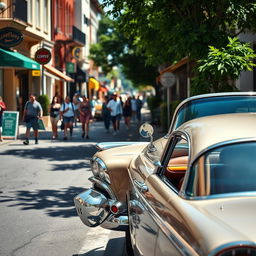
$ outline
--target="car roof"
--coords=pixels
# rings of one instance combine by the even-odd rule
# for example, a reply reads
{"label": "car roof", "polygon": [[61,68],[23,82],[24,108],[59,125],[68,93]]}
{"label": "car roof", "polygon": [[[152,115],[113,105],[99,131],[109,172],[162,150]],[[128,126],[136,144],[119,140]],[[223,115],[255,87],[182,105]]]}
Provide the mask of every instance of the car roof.
{"label": "car roof", "polygon": [[169,134],[172,132],[176,117],[177,114],[180,108],[187,103],[195,100],[207,98],[221,97],[234,96],[256,96],[256,92],[249,91],[247,92],[226,92],[216,93],[202,94],[194,96],[189,97],[185,99],[176,107],[173,117],[174,117],[173,119],[169,130],[168,133]]}
{"label": "car roof", "polygon": [[215,145],[229,141],[240,140],[256,140],[256,113],[236,113],[232,114],[226,114],[203,117],[192,120],[185,123],[179,127],[176,131],[180,131],[184,132],[189,136],[191,145],[190,159],[193,161],[200,154],[207,149]]}

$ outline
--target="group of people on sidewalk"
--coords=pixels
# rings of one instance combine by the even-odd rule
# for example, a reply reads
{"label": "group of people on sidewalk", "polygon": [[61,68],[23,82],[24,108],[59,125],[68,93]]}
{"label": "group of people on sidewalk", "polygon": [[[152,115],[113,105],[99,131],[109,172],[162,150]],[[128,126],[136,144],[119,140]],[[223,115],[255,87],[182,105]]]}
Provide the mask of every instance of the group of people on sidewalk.
{"label": "group of people on sidewalk", "polygon": [[[52,139],[55,140],[58,136],[58,124],[61,120],[61,128],[64,134],[63,139],[66,140],[68,139],[68,129],[69,131],[69,136],[72,137],[73,131],[73,125],[76,125],[78,119],[82,125],[82,133],[81,137],[84,138],[89,139],[89,123],[93,118],[91,109],[91,104],[89,100],[86,96],[80,97],[79,94],[75,94],[71,102],[70,96],[66,96],[63,102],[62,102],[61,98],[56,95],[53,97],[51,103],[49,107],[50,113],[50,117],[52,129]],[[30,94],[29,101],[25,104],[23,116],[23,120],[26,124],[26,132],[25,139],[23,143],[25,145],[29,145],[29,138],[31,127],[34,131],[35,140],[35,144],[38,144],[38,120],[42,118],[43,112],[42,108],[40,104],[36,99],[35,94]]]}
{"label": "group of people on sidewalk", "polygon": [[143,105],[143,104],[142,100],[138,96],[136,100],[135,95],[134,97],[128,96],[124,103],[122,97],[117,95],[116,93],[113,93],[111,97],[106,96],[102,105],[102,115],[106,131],[108,134],[110,126],[110,122],[112,121],[113,127],[113,133],[115,136],[118,131],[119,133],[120,127],[120,121],[123,115],[125,123],[127,129],[130,129],[131,125],[131,120],[136,121],[136,118],[139,124],[141,121],[141,109]]}
{"label": "group of people on sidewalk", "polygon": [[[58,124],[61,120],[61,128],[63,131],[63,139],[67,141],[69,136],[72,137],[73,131],[73,125],[77,126],[77,122],[80,121],[82,129],[81,137],[84,138],[89,139],[89,126],[93,119],[93,106],[88,97],[84,96],[81,97],[77,92],[72,99],[72,102],[69,96],[65,97],[64,102],[57,94],[53,97],[49,107],[50,117],[52,129],[52,139],[54,140],[58,138]],[[115,93],[110,96],[105,96],[104,101],[102,104],[102,116],[107,134],[110,132],[110,123],[112,122],[114,136],[120,129],[120,121],[123,115],[127,129],[130,129],[131,124],[131,120],[136,121],[140,123],[141,119],[141,109],[143,104],[141,99],[139,97],[135,98],[130,96],[123,102],[122,98]],[[36,94],[31,93],[28,100],[25,105],[22,117],[22,121],[26,123],[26,129],[25,138],[23,142],[24,145],[29,145],[30,130],[33,128],[34,134],[35,144],[38,144],[38,140],[39,120],[42,119],[43,111],[41,104],[36,99]],[[1,97],[0,96],[0,141],[2,141],[1,135],[2,117],[3,111],[7,109]]]}

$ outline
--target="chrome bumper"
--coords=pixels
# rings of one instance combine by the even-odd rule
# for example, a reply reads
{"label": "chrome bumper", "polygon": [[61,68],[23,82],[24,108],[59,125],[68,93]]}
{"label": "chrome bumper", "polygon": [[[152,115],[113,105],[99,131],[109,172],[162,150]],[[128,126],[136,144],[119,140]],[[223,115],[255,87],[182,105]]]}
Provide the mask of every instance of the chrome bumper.
{"label": "chrome bumper", "polygon": [[111,212],[110,208],[114,200],[106,198],[103,194],[94,189],[91,188],[78,195],[74,199],[74,201],[77,213],[81,220],[84,224],[90,227],[95,227],[101,225],[103,228],[115,230],[126,230],[128,227],[128,218],[127,214],[120,214],[116,215]]}

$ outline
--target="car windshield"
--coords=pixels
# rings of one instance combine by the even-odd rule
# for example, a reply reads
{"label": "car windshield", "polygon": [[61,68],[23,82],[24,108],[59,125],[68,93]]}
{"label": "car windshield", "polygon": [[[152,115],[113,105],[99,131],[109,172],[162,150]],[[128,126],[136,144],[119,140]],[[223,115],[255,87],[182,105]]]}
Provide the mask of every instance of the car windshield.
{"label": "car windshield", "polygon": [[221,114],[236,113],[252,112],[256,112],[256,100],[255,96],[221,96],[217,97],[211,97],[194,100],[188,102],[181,107],[177,113],[176,118],[173,129],[175,129],[184,123],[190,120],[201,117]]}
{"label": "car windshield", "polygon": [[211,150],[199,158],[193,165],[190,172],[186,194],[189,196],[205,196],[217,194],[235,193],[252,191],[256,192],[256,142],[245,142],[243,143],[237,143],[224,146]]}

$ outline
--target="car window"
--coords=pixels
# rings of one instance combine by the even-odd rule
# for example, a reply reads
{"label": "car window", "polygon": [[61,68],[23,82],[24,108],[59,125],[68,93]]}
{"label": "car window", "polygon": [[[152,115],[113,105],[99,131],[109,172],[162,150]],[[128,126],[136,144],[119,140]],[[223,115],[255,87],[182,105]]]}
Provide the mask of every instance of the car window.
{"label": "car window", "polygon": [[220,97],[216,97],[204,98],[190,101],[183,105],[179,110],[177,114],[173,129],[175,129],[184,123],[190,120],[201,117],[215,115],[220,114],[237,113],[252,112],[256,112],[256,96],[222,96]]}
{"label": "car window", "polygon": [[199,158],[193,165],[190,172],[186,194],[190,196],[205,196],[219,194],[234,193],[241,192],[256,191],[256,142],[238,143],[224,146],[211,150]]}
{"label": "car window", "polygon": [[188,142],[184,139],[180,137],[179,137],[174,140],[174,145],[171,145],[170,150],[172,151],[168,154],[167,155],[167,159],[165,160],[165,164],[163,168],[163,177],[173,186],[178,190],[180,190],[188,165],[188,155],[189,157]]}

